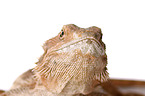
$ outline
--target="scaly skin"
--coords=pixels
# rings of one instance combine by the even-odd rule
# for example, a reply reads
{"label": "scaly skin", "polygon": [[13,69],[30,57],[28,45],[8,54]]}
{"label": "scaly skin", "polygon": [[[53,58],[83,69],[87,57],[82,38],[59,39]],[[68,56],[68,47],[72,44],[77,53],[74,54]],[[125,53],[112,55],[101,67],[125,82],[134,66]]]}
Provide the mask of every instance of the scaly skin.
{"label": "scaly skin", "polygon": [[110,83],[106,83],[108,79],[108,75],[106,65],[107,67],[107,56],[105,52],[105,45],[102,41],[102,34],[100,28],[96,27],[82,28],[77,27],[76,25],[70,24],[68,25],[64,25],[60,33],[55,37],[51,39],[46,41],[43,47],[44,51],[44,53],[40,58],[38,62],[36,67],[26,72],[19,77],[17,79],[10,90],[5,92],[0,92],[3,93],[1,96],[111,96],[111,94],[115,96],[117,95],[120,96],[124,96],[115,88],[114,87],[116,93],[112,94],[110,90],[103,91],[103,90],[101,86],[105,89],[108,84],[113,87]]}

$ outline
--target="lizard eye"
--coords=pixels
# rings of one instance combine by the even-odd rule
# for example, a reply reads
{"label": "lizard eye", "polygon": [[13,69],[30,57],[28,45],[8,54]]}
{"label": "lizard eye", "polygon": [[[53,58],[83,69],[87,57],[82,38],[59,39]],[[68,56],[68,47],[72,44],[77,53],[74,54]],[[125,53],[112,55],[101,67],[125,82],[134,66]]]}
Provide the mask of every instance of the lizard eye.
{"label": "lizard eye", "polygon": [[64,33],[64,31],[62,29],[60,36],[61,37],[63,37]]}

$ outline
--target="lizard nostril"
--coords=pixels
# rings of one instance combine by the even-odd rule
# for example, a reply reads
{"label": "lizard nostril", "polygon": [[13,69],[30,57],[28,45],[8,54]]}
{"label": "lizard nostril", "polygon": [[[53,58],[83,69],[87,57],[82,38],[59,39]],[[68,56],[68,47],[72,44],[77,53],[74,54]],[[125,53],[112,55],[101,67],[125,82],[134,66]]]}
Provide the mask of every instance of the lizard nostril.
{"label": "lizard nostril", "polygon": [[92,42],[89,38],[86,42],[86,43],[91,44],[92,44]]}

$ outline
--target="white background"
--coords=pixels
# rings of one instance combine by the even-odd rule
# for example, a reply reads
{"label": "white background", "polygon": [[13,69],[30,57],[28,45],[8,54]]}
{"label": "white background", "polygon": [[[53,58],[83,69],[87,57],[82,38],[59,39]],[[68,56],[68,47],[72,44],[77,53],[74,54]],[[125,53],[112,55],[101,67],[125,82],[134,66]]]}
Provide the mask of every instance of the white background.
{"label": "white background", "polygon": [[101,1],[93,0],[47,0],[0,0],[0,89],[9,89],[15,79],[21,74],[25,71],[36,66],[34,64],[43,52],[42,46],[45,40],[46,40],[57,35],[63,25],[73,23],[81,27],[97,26],[101,28],[103,33],[103,40],[107,47],[108,62],[108,66],[110,77],[117,78],[130,79],[145,80],[145,34],[145,4],[144,0],[111,0],[99,0]]}

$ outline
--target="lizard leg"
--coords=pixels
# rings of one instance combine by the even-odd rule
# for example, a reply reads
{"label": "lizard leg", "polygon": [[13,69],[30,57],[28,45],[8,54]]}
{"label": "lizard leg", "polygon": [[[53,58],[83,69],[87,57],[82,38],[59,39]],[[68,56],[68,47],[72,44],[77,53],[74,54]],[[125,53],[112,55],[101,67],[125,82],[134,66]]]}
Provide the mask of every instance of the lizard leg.
{"label": "lizard leg", "polygon": [[36,82],[33,77],[34,77],[34,72],[33,74],[32,69],[31,69],[27,71],[18,77],[14,82],[11,88],[12,89],[14,89],[24,87],[35,87]]}

